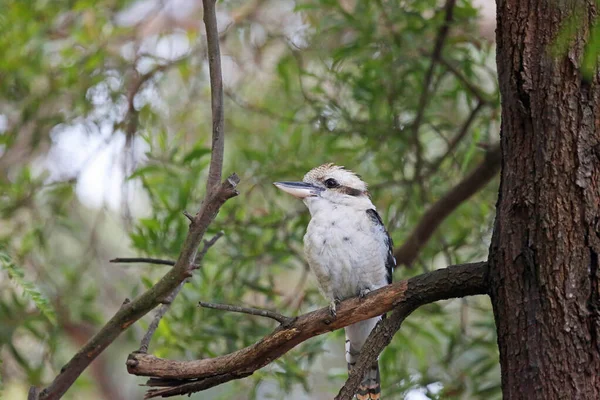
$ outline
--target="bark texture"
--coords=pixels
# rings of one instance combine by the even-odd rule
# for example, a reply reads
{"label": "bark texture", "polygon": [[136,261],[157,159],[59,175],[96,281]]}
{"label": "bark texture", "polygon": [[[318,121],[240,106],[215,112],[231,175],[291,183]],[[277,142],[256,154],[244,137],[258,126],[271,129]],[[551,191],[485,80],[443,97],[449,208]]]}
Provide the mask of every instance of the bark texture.
{"label": "bark texture", "polygon": [[165,397],[192,393],[210,388],[235,379],[243,378],[272,362],[299,344],[315,336],[338,329],[366,319],[381,315],[393,309],[392,315],[377,330],[376,334],[369,338],[363,350],[367,356],[361,356],[353,371],[357,379],[350,378],[340,393],[339,399],[345,399],[353,396],[365,370],[389,343],[405,318],[416,309],[425,304],[446,299],[487,293],[489,289],[488,284],[488,264],[484,262],[456,265],[437,270],[386,286],[370,293],[363,299],[357,297],[345,300],[338,305],[336,318],[332,318],[328,308],[323,308],[286,321],[272,333],[251,346],[219,357],[188,361],[169,360],[142,353],[131,353],[126,363],[129,373],[141,376],[151,376],[148,385],[156,388],[148,391],[146,398]]}
{"label": "bark texture", "polygon": [[[504,399],[600,399],[600,296],[599,292],[600,218],[600,78],[597,70],[592,76],[583,76],[580,66],[592,26],[598,18],[598,3],[594,0],[498,0],[497,58],[502,104],[502,124],[501,143],[503,152],[501,182],[494,233],[490,250],[491,293],[498,333]],[[567,32],[570,36],[563,51],[556,45]]]}

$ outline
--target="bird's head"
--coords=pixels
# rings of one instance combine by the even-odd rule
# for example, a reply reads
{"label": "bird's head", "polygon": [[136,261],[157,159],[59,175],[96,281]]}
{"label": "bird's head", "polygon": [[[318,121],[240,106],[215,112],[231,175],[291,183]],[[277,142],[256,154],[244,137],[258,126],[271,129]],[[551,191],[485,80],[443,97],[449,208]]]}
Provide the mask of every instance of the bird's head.
{"label": "bird's head", "polygon": [[318,207],[325,206],[329,204],[349,206],[359,209],[366,209],[372,206],[366,184],[358,175],[342,167],[330,163],[322,165],[311,170],[305,175],[302,182],[275,182],[274,185],[280,189],[298,198],[302,199],[311,211],[311,213]]}

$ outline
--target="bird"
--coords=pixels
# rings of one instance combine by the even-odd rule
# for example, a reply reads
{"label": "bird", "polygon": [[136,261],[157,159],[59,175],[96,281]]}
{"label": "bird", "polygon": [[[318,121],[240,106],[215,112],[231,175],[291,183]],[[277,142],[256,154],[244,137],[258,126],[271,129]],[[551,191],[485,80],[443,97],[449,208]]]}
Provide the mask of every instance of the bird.
{"label": "bird", "polygon": [[[360,176],[342,166],[328,163],[312,169],[304,176],[302,182],[273,182],[277,188],[303,201],[308,208],[311,216],[304,238],[304,253],[311,270],[316,277],[320,291],[329,302],[329,309],[332,316],[336,317],[336,305],[342,300],[357,296],[364,297],[370,292],[391,283],[396,261],[393,254],[393,242],[371,200],[366,184]],[[346,345],[346,360],[349,373],[355,364],[367,338],[382,316],[378,316],[345,327]],[[378,361],[375,361],[362,378],[356,394],[358,400],[381,400],[381,387]]]}

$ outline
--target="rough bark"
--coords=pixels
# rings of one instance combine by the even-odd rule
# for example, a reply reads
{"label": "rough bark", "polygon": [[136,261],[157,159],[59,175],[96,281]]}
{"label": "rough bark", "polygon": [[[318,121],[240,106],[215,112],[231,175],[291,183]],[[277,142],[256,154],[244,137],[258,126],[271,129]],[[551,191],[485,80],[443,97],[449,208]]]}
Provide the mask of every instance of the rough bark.
{"label": "rough bark", "polygon": [[[597,70],[592,76],[584,76],[580,67],[592,24],[598,17],[598,6],[596,0],[498,0],[497,58],[502,105],[502,124],[501,143],[503,152],[501,182],[494,233],[490,253],[492,299],[497,327],[502,375],[502,386],[504,399],[600,399],[600,294],[599,290],[600,216],[600,78]],[[572,33],[565,51],[556,46],[558,34]]]}
{"label": "rough bark", "polygon": [[[300,316],[292,320],[286,321],[271,334],[252,345],[224,356],[190,361],[182,361],[162,359],[148,354],[136,353],[130,354],[126,364],[129,374],[152,377],[148,385],[162,388],[149,390],[146,397],[165,397],[196,392],[236,379],[240,379],[269,364],[299,344],[312,337],[394,310],[388,321],[377,329],[377,334],[369,338],[367,351],[374,359],[390,341],[404,319],[419,306],[440,300],[488,293],[488,265],[484,262],[456,265],[437,270],[386,286],[369,294],[364,298],[353,298],[345,300],[338,305],[336,318],[332,318],[327,307]],[[360,380],[351,380],[345,386],[345,392],[354,393]],[[359,360],[356,368],[365,368],[368,364]]]}

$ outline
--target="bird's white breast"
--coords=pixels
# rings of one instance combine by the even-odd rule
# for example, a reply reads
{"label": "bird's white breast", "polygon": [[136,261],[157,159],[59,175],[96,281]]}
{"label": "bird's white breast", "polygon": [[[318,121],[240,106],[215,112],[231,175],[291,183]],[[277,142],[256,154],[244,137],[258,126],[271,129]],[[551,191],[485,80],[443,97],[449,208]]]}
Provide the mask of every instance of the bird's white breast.
{"label": "bird's white breast", "polygon": [[311,207],[312,217],[304,238],[305,252],[310,266],[316,276],[324,295],[330,299],[342,299],[355,296],[363,289],[374,290],[387,284],[385,262],[387,255],[387,249],[385,233],[381,228],[375,225],[364,209],[357,209],[342,205],[324,204],[319,207]]}

